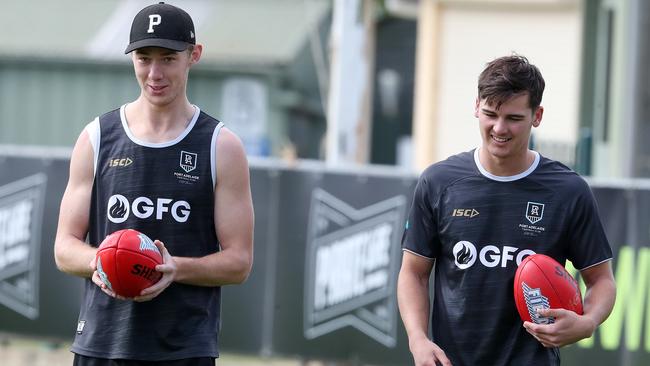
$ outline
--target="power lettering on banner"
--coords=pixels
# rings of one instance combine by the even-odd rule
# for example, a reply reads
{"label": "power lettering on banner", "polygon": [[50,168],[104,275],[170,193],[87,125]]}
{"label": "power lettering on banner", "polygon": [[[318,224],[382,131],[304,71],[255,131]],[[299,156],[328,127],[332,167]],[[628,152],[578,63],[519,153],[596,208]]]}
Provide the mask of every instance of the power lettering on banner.
{"label": "power lettering on banner", "polygon": [[321,189],[313,190],[309,216],[305,310],[305,338],[313,339],[344,327],[352,326],[387,347],[394,347],[396,343],[397,313],[394,281],[399,267],[399,241],[403,224],[406,201],[405,196],[396,196],[361,209],[356,209]]}
{"label": "power lettering on banner", "polygon": [[5,185],[0,186],[0,303],[18,313],[30,319],[38,319],[39,311],[39,281],[40,234],[44,206],[46,178],[45,174],[39,173]]}

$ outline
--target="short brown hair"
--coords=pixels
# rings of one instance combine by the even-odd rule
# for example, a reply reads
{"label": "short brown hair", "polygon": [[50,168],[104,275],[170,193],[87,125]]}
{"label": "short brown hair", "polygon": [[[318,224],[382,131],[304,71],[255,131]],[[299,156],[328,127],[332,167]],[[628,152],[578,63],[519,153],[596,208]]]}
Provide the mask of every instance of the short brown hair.
{"label": "short brown hair", "polygon": [[498,109],[500,105],[516,95],[527,92],[529,96],[529,105],[533,112],[540,106],[543,93],[545,86],[545,82],[539,69],[534,65],[529,63],[526,57],[518,55],[501,57],[489,62],[478,78],[478,96],[480,100],[486,100],[488,105],[494,106]]}

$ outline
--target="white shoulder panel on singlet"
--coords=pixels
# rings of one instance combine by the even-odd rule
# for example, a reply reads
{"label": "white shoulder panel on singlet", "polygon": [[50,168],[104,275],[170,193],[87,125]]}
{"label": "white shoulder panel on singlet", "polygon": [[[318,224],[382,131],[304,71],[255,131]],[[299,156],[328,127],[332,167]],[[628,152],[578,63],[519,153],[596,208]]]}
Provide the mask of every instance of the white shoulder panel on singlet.
{"label": "white shoulder panel on singlet", "polygon": [[94,163],[93,176],[95,176],[97,169],[98,157],[99,153],[101,132],[99,124],[99,117],[96,117],[95,119],[86,125],[85,129],[88,134],[90,142],[92,146],[93,150],[93,156],[94,154],[93,161]]}
{"label": "white shoulder panel on singlet", "polygon": [[216,187],[217,162],[216,157],[217,139],[222,127],[224,126],[222,122],[219,122],[215,128],[212,136],[211,143],[211,172],[213,187]]}

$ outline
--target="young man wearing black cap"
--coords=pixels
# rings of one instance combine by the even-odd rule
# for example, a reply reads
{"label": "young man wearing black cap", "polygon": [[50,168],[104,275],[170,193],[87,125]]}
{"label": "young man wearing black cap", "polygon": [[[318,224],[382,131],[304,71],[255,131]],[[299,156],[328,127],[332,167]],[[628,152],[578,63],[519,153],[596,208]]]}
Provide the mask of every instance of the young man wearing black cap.
{"label": "young man wearing black cap", "polygon": [[[158,365],[214,365],[218,353],[217,344],[220,319],[220,285],[242,283],[251,271],[253,246],[253,212],[247,161],[241,141],[218,121],[202,112],[188,101],[186,91],[189,70],[201,57],[202,45],[196,43],[193,21],[185,11],[171,5],[160,3],[144,8],[135,16],[126,53],[131,53],[136,77],[142,91],[136,100],[95,119],[80,134],[71,157],[69,182],[62,200],[55,249],[56,264],[63,272],[87,278],[73,349],[76,365],[138,365],[145,361]],[[126,228],[136,229],[153,238],[163,255],[164,263],[155,268],[163,274],[161,280],[131,300],[116,296],[99,278],[94,259],[99,244],[109,233]]]}

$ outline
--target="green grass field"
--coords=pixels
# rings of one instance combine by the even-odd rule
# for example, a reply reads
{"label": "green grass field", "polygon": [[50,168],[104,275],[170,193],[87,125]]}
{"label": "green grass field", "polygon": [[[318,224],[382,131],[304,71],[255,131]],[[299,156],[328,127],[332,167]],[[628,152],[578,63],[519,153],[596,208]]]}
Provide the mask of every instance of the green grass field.
{"label": "green grass field", "polygon": [[[20,336],[14,334],[0,333],[0,364],[4,366],[72,366],[73,355],[69,350],[71,344],[49,339],[37,339]],[[321,366],[326,364],[319,362],[302,362],[296,359],[272,358],[268,358],[258,357],[228,353],[222,353],[217,363],[218,366]]]}

